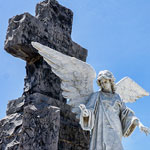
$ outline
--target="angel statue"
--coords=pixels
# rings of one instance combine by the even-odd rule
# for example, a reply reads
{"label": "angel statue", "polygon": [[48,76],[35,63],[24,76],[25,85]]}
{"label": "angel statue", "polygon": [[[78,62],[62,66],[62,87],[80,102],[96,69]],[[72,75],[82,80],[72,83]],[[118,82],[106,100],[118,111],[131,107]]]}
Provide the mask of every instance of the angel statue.
{"label": "angel statue", "polygon": [[146,91],[131,79],[127,76],[115,84],[115,79],[112,73],[108,70],[100,71],[97,78],[97,83],[100,87],[100,91],[94,92],[93,87],[93,81],[96,77],[96,73],[94,69],[88,64],[84,62],[73,57],[68,56],[61,53],[41,44],[36,42],[32,42],[33,47],[37,49],[39,54],[44,57],[43,58],[51,67],[52,71],[61,79],[61,88],[63,91],[62,93],[63,97],[69,99],[69,103],[72,107],[72,111],[78,116],[76,117],[80,119],[80,124],[83,130],[88,130],[91,134],[90,146],[89,150],[123,150],[122,141],[122,137],[126,137],[130,136],[134,129],[138,126],[140,130],[144,132],[146,135],[150,133],[150,129],[144,126],[140,121],[135,115],[134,112],[125,105],[126,102],[135,102],[137,98],[150,95]]}

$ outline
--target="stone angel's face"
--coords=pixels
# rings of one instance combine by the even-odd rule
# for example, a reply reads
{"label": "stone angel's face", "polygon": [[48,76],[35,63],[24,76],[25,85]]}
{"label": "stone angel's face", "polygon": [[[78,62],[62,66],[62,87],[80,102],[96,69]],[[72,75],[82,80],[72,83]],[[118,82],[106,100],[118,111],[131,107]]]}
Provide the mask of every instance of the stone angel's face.
{"label": "stone angel's face", "polygon": [[112,93],[112,89],[111,82],[109,79],[104,79],[100,81],[101,83],[101,87],[103,92]]}

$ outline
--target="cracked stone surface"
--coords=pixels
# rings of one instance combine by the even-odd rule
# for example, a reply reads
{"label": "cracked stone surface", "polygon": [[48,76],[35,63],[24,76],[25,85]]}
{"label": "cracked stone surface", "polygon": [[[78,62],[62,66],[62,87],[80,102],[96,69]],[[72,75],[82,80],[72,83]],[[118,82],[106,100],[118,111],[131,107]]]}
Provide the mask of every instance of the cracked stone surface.
{"label": "cracked stone surface", "polygon": [[22,128],[19,146],[19,149],[22,150],[39,149],[37,150],[49,149],[53,150],[58,149],[58,144],[60,123],[60,109],[54,106],[46,107],[43,109],[38,109],[33,105],[29,105],[24,108],[24,112],[22,124]]}
{"label": "cracked stone surface", "polygon": [[62,96],[60,86],[60,79],[56,75],[52,73],[51,68],[42,58],[31,45],[31,41],[36,41],[48,46],[67,55],[75,57],[83,61],[86,61],[87,54],[87,50],[83,48],[71,39],[72,24],[73,18],[73,12],[69,9],[61,5],[55,0],[46,0],[36,5],[36,16],[26,13],[12,17],[9,21],[9,24],[4,47],[7,52],[16,57],[18,57],[26,61],[26,76],[24,80],[24,91],[21,97],[17,99],[9,101],[6,112],[7,116],[0,121],[0,150],[71,150],[88,150],[89,137],[89,133],[82,130],[79,124],[79,120],[76,119],[75,114],[72,113],[70,106],[66,104],[66,100]]}

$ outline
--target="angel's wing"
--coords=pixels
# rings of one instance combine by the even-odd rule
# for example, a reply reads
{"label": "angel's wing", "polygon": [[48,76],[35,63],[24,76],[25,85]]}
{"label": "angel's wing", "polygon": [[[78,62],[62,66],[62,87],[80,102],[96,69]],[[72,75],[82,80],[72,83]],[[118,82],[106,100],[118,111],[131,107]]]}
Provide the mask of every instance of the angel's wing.
{"label": "angel's wing", "polygon": [[44,60],[50,65],[52,70],[61,80],[61,89],[63,90],[62,94],[64,98],[70,99],[69,104],[70,105],[74,107],[73,111],[76,113],[79,113],[79,109],[78,107],[80,103],[85,104],[88,98],[93,92],[93,80],[95,79],[96,75],[96,73],[94,69],[88,64],[84,62],[73,57],[68,56],[63,54],[48,47],[36,42],[32,42],[32,46],[37,49],[40,55],[43,56]]}
{"label": "angel's wing", "polygon": [[128,77],[126,77],[122,79],[116,84],[116,93],[118,93],[123,101],[126,102],[134,102],[139,98],[143,97],[144,96],[149,96],[149,93],[147,92],[135,82],[131,79]]}

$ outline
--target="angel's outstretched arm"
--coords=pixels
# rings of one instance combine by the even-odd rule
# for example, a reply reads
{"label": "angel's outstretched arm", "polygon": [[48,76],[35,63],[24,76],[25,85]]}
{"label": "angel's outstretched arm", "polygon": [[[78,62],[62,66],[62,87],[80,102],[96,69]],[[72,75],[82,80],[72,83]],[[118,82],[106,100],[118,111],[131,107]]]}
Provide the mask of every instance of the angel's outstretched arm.
{"label": "angel's outstretched arm", "polygon": [[121,119],[123,134],[124,137],[126,137],[130,136],[136,127],[136,126],[140,128],[139,129],[147,135],[150,134],[150,129],[142,124],[139,119],[135,116],[135,114],[130,108],[126,107],[125,103],[123,102],[122,101],[121,112],[121,116],[120,114]]}
{"label": "angel's outstretched arm", "polygon": [[[124,78],[117,83],[116,86],[117,88],[116,93],[118,93],[123,101],[124,102],[134,102],[138,99],[144,96],[149,96],[149,93],[147,92],[140,86],[134,81],[128,77],[126,77]],[[139,120],[140,119],[135,119],[133,123],[133,126],[131,127],[135,126],[133,127],[137,126],[139,127],[141,131],[145,133],[146,135],[150,134],[150,129],[144,126]],[[132,129],[134,128],[130,128]]]}
{"label": "angel's outstretched arm", "polygon": [[92,110],[85,108],[87,107],[83,104],[80,104],[79,107],[81,111],[80,118],[80,124],[83,130],[91,131],[92,130],[94,126],[94,122],[95,118],[94,113]]}
{"label": "angel's outstretched arm", "polygon": [[134,124],[139,127],[140,131],[144,132],[146,135],[150,134],[150,128],[147,127],[142,124],[139,119],[135,121]]}

